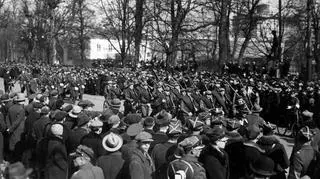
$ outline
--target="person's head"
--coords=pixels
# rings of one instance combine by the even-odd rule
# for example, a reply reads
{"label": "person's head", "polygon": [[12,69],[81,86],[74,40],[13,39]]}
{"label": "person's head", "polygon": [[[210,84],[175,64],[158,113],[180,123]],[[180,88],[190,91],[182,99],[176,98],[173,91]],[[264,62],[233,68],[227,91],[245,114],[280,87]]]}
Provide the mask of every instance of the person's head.
{"label": "person's head", "polygon": [[207,136],[209,140],[211,145],[216,146],[220,148],[224,149],[227,141],[228,139],[229,138],[225,137],[225,132],[224,128],[220,125],[217,125],[207,131],[206,132],[206,136]]}
{"label": "person's head", "polygon": [[204,145],[202,145],[202,141],[201,141],[200,137],[196,136],[190,136],[181,141],[178,145],[183,149],[185,155],[189,155],[195,157],[199,157],[203,148],[204,148]]}
{"label": "person's head", "polygon": [[54,124],[53,124],[50,129],[52,135],[54,136],[62,139],[63,137],[64,129],[62,124],[58,123]]}
{"label": "person's head", "polygon": [[94,118],[89,122],[89,127],[91,130],[93,132],[97,134],[101,134],[103,127],[103,123],[99,118],[99,116],[98,116]]}
{"label": "person's head", "polygon": [[118,128],[120,124],[120,119],[118,115],[111,115],[108,120],[109,121],[107,121],[110,126],[112,127],[110,128]]}
{"label": "person's head", "polygon": [[306,127],[301,128],[298,133],[297,138],[297,142],[301,144],[303,144],[307,143],[311,141],[313,136],[313,133],[308,126],[304,126]]}
{"label": "person's head", "polygon": [[143,120],[143,125],[145,129],[153,129],[153,128],[155,125],[155,119],[152,117],[146,117],[144,121]]}
{"label": "person's head", "polygon": [[136,140],[138,145],[138,149],[145,153],[147,153],[150,147],[151,142],[153,142],[152,135],[150,133],[144,131],[140,132],[137,136],[136,134],[135,139]]}
{"label": "person's head", "polygon": [[249,177],[251,179],[268,179],[272,176],[276,174],[275,170],[274,172],[275,166],[275,165],[274,161],[270,158],[266,156],[262,155],[260,155],[260,157],[254,161],[255,162],[250,163],[250,167],[251,173]]}
{"label": "person's head", "polygon": [[74,165],[77,167],[81,167],[91,162],[94,157],[94,151],[90,148],[84,145],[79,145],[74,153],[70,154],[73,158]]}
{"label": "person's head", "polygon": [[17,162],[9,165],[8,166],[5,171],[5,178],[10,179],[29,179],[29,175],[32,173],[33,169],[26,169],[24,165],[20,162]]}

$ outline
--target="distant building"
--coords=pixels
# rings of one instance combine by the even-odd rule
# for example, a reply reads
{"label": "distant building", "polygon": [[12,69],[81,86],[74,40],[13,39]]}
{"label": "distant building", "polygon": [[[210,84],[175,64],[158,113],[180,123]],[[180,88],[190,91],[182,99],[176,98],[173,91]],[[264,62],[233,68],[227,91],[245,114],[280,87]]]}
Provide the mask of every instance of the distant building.
{"label": "distant building", "polygon": [[[119,55],[120,49],[119,41],[117,40],[111,40],[99,38],[91,38],[88,43],[87,55],[87,59],[92,60],[93,60],[116,59]],[[152,57],[152,51],[150,47],[150,42],[144,40],[144,41],[141,42],[140,51],[140,61],[150,61]],[[133,46],[129,49],[129,54],[133,54]]]}

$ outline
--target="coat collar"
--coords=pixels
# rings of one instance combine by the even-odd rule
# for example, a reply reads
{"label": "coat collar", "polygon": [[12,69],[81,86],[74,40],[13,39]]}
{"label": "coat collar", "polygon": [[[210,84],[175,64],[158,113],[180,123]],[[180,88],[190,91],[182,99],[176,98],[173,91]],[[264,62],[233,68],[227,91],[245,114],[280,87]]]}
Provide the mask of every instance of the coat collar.
{"label": "coat collar", "polygon": [[245,146],[254,148],[258,150],[259,152],[264,153],[265,153],[265,150],[261,149],[259,145],[251,141],[248,141],[243,143],[244,145]]}

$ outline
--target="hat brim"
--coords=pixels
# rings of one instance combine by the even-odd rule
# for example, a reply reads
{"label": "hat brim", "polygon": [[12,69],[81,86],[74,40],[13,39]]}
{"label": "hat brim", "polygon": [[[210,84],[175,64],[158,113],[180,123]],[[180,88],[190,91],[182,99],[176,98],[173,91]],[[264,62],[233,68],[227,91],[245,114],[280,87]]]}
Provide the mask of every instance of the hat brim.
{"label": "hat brim", "polygon": [[76,115],[71,112],[69,112],[68,115],[73,118],[78,118],[78,115]]}
{"label": "hat brim", "polygon": [[265,171],[257,169],[254,168],[251,162],[250,164],[250,169],[255,173],[259,175],[266,176],[272,176],[276,174],[276,172],[274,171]]}
{"label": "hat brim", "polygon": [[105,136],[102,141],[103,148],[107,151],[109,152],[113,152],[117,151],[121,148],[123,144],[123,140],[120,136],[116,135],[119,141],[118,145],[116,147],[112,148],[108,147],[106,144],[107,137]]}
{"label": "hat brim", "polygon": [[155,140],[151,139],[147,139],[143,140],[139,140],[139,142],[153,142]]}

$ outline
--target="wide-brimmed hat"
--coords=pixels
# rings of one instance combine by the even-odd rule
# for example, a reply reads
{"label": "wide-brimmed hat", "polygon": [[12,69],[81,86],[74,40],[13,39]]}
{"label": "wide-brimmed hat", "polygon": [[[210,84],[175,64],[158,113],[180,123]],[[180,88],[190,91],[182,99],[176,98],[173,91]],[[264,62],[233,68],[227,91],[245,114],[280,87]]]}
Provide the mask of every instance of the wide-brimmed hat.
{"label": "wide-brimmed hat", "polygon": [[26,169],[24,165],[20,162],[16,162],[16,163],[11,164],[7,167],[6,172],[6,176],[7,174],[8,178],[24,178],[28,176],[32,173],[33,169],[29,168],[31,169]]}
{"label": "wide-brimmed hat", "polygon": [[206,131],[205,135],[209,138],[211,142],[215,142],[220,139],[224,137],[225,135],[225,131],[223,127],[221,126],[216,125],[216,126],[213,127]]}
{"label": "wide-brimmed hat", "polygon": [[81,113],[82,109],[80,106],[75,105],[74,107],[73,105],[73,109],[72,109],[70,113],[69,111],[69,116],[73,118],[77,118],[80,113]]}
{"label": "wide-brimmed hat", "polygon": [[120,109],[121,105],[121,103],[120,99],[116,98],[115,99],[108,101],[107,102],[110,108],[113,109]]}
{"label": "wide-brimmed hat", "polygon": [[140,114],[136,114],[136,113],[134,114],[129,114],[125,117],[123,121],[124,121],[125,124],[129,125],[141,122],[142,118]]}
{"label": "wide-brimmed hat", "polygon": [[26,94],[21,93],[17,93],[13,100],[16,102],[22,102],[26,100],[25,95]]}
{"label": "wide-brimmed hat", "polygon": [[94,103],[89,100],[81,100],[80,102],[79,100],[78,106],[79,106],[83,108],[89,107],[93,107],[94,105]]}
{"label": "wide-brimmed hat", "polygon": [[121,148],[123,144],[123,140],[122,137],[116,134],[111,132],[112,133],[110,133],[103,138],[102,143],[104,149],[109,152],[113,152],[117,151]]}
{"label": "wide-brimmed hat", "polygon": [[79,115],[78,116],[77,126],[80,127],[86,124],[90,121],[90,117],[87,115],[83,113],[82,113]]}
{"label": "wide-brimmed hat", "polygon": [[250,163],[250,168],[252,171],[254,173],[260,176],[271,176],[276,174],[275,170],[274,172],[275,165],[273,160],[266,156],[260,155],[260,157],[252,163]]}

